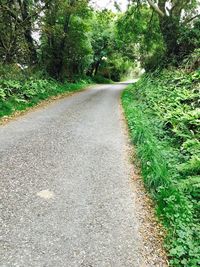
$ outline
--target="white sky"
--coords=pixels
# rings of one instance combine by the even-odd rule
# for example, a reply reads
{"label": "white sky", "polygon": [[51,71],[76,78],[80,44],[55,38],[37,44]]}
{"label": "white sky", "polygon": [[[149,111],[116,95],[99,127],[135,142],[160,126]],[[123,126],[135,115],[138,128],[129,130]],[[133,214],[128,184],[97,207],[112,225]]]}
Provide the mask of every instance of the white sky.
{"label": "white sky", "polygon": [[[114,7],[114,3],[115,1],[113,0],[93,0],[91,1],[93,6],[97,8],[103,9],[105,8],[110,9],[114,11],[116,11],[116,9]],[[118,3],[122,11],[125,11],[127,7],[128,1],[129,0],[116,0],[117,4]]]}

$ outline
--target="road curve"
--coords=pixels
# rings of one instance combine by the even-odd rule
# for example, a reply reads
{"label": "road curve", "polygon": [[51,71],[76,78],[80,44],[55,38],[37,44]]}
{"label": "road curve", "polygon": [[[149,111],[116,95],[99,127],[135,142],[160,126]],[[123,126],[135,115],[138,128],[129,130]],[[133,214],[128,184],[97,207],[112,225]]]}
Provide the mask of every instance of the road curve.
{"label": "road curve", "polygon": [[121,83],[114,85],[100,85],[88,90],[54,102],[45,107],[29,113],[6,125],[0,127],[0,195],[1,223],[0,244],[0,267],[77,267],[81,266],[94,267],[105,267],[109,266],[118,267],[143,267],[140,237],[138,233],[138,223],[135,216],[134,197],[131,187],[131,178],[129,172],[129,166],[126,156],[126,138],[124,134],[119,105],[120,94],[126,85]]}

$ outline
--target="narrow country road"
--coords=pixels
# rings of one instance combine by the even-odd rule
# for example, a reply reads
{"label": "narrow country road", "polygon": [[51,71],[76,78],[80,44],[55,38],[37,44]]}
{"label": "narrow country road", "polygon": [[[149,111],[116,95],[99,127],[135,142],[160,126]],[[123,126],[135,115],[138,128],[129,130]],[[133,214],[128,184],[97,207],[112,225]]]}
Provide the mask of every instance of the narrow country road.
{"label": "narrow country road", "polygon": [[126,84],[118,84],[114,85],[100,85],[88,90],[54,102],[44,107],[31,112],[4,126],[0,126],[0,189],[1,226],[0,241],[0,267],[77,267],[81,266],[94,267],[105,267],[109,266],[118,267],[139,267],[144,266],[140,249],[141,245],[138,229],[138,223],[135,216],[134,193],[131,188],[131,179],[126,150],[126,138],[124,133],[121,113],[119,105],[120,93],[125,88]]}

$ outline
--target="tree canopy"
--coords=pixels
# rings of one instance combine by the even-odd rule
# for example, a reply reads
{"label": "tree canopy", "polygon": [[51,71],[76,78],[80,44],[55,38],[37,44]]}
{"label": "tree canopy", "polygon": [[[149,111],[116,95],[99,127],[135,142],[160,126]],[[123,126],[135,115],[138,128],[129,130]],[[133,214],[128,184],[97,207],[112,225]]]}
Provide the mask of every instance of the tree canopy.
{"label": "tree canopy", "polygon": [[107,77],[119,80],[126,73],[125,68],[129,69],[139,62],[148,70],[173,60],[179,62],[192,52],[199,47],[200,28],[198,0],[185,1],[179,0],[160,0],[156,1],[150,0],[135,0],[129,1],[129,6],[125,13],[121,12],[117,1],[115,1],[116,12],[108,10],[95,10],[88,0],[57,0],[59,1],[45,0],[40,1],[34,0],[0,0],[0,49],[1,63],[6,64],[10,64],[17,63],[31,67],[38,67],[46,72],[55,79],[73,79],[73,77],[85,75],[93,76],[99,73]]}

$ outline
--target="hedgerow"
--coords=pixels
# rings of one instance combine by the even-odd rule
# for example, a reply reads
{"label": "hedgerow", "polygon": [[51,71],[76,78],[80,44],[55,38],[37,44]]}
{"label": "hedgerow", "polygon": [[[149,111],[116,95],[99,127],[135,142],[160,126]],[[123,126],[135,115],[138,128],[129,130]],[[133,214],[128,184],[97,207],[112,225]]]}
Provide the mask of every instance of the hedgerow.
{"label": "hedgerow", "polygon": [[60,83],[54,80],[50,79],[40,79],[30,78],[25,80],[21,79],[17,80],[18,79],[4,79],[0,79],[0,117],[7,115],[9,115],[18,110],[23,110],[27,108],[35,105],[42,100],[46,99],[51,96],[55,96],[59,94],[80,90],[87,85],[83,81],[76,83]]}
{"label": "hedgerow", "polygon": [[129,127],[132,140],[136,147],[138,158],[140,159],[142,175],[147,188],[151,193],[157,207],[157,213],[167,231],[166,241],[165,243],[169,254],[171,266],[180,266],[195,267],[200,264],[200,239],[199,232],[200,228],[199,215],[200,207],[199,203],[200,195],[200,107],[200,71],[194,71],[190,73],[180,70],[174,69],[158,71],[152,74],[146,74],[135,84],[130,86],[122,95],[122,100]]}

